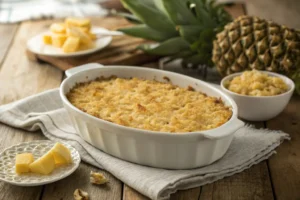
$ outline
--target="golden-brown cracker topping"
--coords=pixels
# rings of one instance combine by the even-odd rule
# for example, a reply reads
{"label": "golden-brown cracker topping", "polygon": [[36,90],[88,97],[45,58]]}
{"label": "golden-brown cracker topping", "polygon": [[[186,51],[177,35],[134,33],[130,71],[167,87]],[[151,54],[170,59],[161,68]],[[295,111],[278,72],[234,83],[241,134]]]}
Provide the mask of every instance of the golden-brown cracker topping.
{"label": "golden-brown cracker topping", "polygon": [[72,104],[83,111],[101,119],[125,126],[141,129],[164,132],[191,132],[212,129],[222,125],[229,120],[232,114],[231,109],[224,105],[223,100],[213,97],[207,96],[206,94],[196,91],[192,87],[182,88],[168,83],[164,83],[153,80],[144,80],[137,78],[128,79],[112,77],[106,78],[102,78],[90,82],[78,84],[67,94],[67,97]]}

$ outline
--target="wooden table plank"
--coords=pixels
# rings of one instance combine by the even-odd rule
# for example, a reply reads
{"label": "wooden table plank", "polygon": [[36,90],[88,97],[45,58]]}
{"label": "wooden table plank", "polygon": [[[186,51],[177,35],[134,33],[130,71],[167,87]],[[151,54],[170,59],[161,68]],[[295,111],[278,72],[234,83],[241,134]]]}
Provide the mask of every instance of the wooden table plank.
{"label": "wooden table plank", "polygon": [[202,187],[198,187],[194,188],[185,190],[180,190],[173,194],[171,196],[170,200],[198,200],[200,198],[201,188]]}
{"label": "wooden table plank", "polygon": [[216,182],[202,187],[201,194],[199,200],[211,200],[215,199],[222,200],[229,200],[234,199],[245,200],[249,199],[264,200],[270,200],[274,199],[273,197],[271,184],[267,166],[266,161],[258,164],[240,173],[227,178],[222,179]]}
{"label": "wooden table plank", "polygon": [[[226,178],[220,180],[211,184],[206,185],[202,187],[202,189],[199,200],[211,200],[209,199],[227,200],[234,199],[245,200],[249,199],[264,200],[274,199],[272,191],[272,187],[270,178],[268,170],[267,161],[264,161],[242,172]],[[254,123],[256,128],[260,128],[264,127],[264,123]]]}
{"label": "wooden table plank", "polygon": [[[100,170],[92,166],[85,164],[81,164],[78,170],[77,170],[70,176],[64,179],[54,183],[46,185],[41,199],[46,200],[73,199],[73,194],[76,189],[81,189],[88,192],[90,199],[95,199],[116,200],[120,200],[122,196],[122,183],[117,179],[110,174],[106,172]],[[109,179],[109,183],[105,185],[94,185],[90,183],[89,178],[90,171],[101,172]]]}
{"label": "wooden table plank", "polygon": [[[25,54],[26,42],[28,38],[40,32],[44,25],[44,22],[30,22],[21,24],[9,50],[7,49],[9,46],[9,35],[14,36],[14,26],[11,26],[11,32],[7,31],[3,37],[7,38],[6,49],[3,49],[2,52],[8,51],[0,69],[0,105],[11,102],[48,89],[58,87],[61,81],[62,73],[58,70],[48,65],[42,65],[29,62]],[[41,139],[45,139],[40,132],[29,132],[18,129],[14,129],[1,124],[0,126],[0,130],[2,137],[0,137],[1,149],[26,141]],[[39,199],[42,191],[42,186],[34,187],[20,187],[14,186],[1,182],[0,185],[0,199]]]}
{"label": "wooden table plank", "polygon": [[128,186],[124,184],[123,191],[123,198],[121,199],[126,200],[150,200],[149,198],[141,194],[135,190]]}
{"label": "wooden table plank", "polygon": [[20,27],[18,31],[11,47],[2,65],[0,73],[0,92],[1,90],[0,100],[1,104],[8,103],[45,90],[57,87],[60,85],[62,78],[62,72],[57,69],[45,64],[43,65],[29,61],[28,60],[25,54],[26,47],[26,43],[29,38],[37,34],[42,30],[44,30],[46,23],[48,26],[49,22],[45,21],[46,22],[29,22],[23,23]]}
{"label": "wooden table plank", "polygon": [[[198,200],[200,194],[201,188],[202,187],[198,187],[194,188],[185,190],[180,190],[175,193],[171,195],[170,200]],[[124,184],[123,195],[123,200],[150,200],[149,198],[141,194],[135,190],[128,186]]]}
{"label": "wooden table plank", "polygon": [[276,199],[280,200],[291,199],[299,200],[300,198],[300,137],[300,97],[298,96],[292,98],[290,102],[284,111],[277,117],[267,122],[267,128],[274,130],[281,130],[291,135],[291,141],[285,141],[277,150],[277,154],[273,156],[269,159],[269,165],[271,177],[273,185],[275,192]]}
{"label": "wooden table plank", "polygon": [[3,25],[2,23],[0,26],[0,34],[1,38],[0,43],[0,66],[3,61],[11,43],[17,30],[18,26],[17,24]]}

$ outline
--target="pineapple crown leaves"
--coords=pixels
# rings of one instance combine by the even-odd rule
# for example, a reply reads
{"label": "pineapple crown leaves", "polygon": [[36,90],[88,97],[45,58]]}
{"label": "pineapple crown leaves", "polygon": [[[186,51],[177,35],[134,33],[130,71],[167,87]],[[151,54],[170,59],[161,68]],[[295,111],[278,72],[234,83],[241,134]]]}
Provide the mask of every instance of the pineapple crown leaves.
{"label": "pineapple crown leaves", "polygon": [[123,5],[135,15],[143,24],[141,24],[131,27],[118,29],[126,34],[133,36],[152,40],[160,43],[156,45],[150,44],[145,44],[138,47],[147,53],[166,56],[170,56],[174,58],[183,58],[194,64],[205,64],[212,65],[211,58],[212,44],[216,34],[223,30],[224,25],[232,20],[230,15],[225,11],[221,5],[216,5],[214,0],[145,0],[122,0]]}

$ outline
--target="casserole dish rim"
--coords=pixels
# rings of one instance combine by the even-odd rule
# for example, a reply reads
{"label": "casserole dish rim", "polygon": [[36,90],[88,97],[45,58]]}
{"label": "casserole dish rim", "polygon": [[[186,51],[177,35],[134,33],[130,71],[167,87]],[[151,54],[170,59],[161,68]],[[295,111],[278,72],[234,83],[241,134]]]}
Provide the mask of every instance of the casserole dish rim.
{"label": "casserole dish rim", "polygon": [[[177,137],[182,137],[203,136],[207,138],[213,138],[215,139],[225,137],[229,135],[234,133],[238,128],[234,128],[234,126],[242,126],[243,122],[237,118],[238,109],[236,104],[232,98],[227,94],[221,90],[204,81],[187,76],[179,73],[144,67],[143,68],[136,66],[113,65],[105,67],[99,65],[99,67],[91,69],[85,69],[70,76],[65,79],[60,86],[60,96],[63,102],[70,108],[74,111],[81,114],[88,118],[97,121],[95,122],[103,123],[109,126],[113,126],[117,128],[129,131],[136,133],[148,135],[159,135]],[[67,92],[65,88],[68,82],[72,79],[83,79],[81,78],[83,74],[91,71],[112,70],[120,69],[119,68],[131,70],[154,71],[158,73],[162,73],[162,76],[167,76],[169,75],[182,77],[186,79],[190,82],[194,82],[199,83],[206,86],[209,90],[213,90],[221,96],[224,100],[225,98],[231,108],[232,114],[229,120],[220,126],[212,129],[200,131],[186,132],[171,132],[155,131],[137,128],[120,125],[113,122],[107,121],[89,114],[81,110],[75,106],[68,100],[66,96]],[[224,131],[224,129],[237,129],[233,131]],[[86,81],[78,81],[78,83],[87,82],[92,80],[88,80]],[[149,78],[145,80],[150,80]],[[114,75],[113,73],[110,75]],[[172,79],[171,82],[172,85]]]}

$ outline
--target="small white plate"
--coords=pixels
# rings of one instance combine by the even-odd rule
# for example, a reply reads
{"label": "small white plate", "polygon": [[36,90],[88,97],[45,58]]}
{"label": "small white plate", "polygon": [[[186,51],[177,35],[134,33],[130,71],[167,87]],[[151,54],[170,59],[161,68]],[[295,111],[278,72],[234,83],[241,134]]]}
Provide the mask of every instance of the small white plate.
{"label": "small white plate", "polygon": [[74,172],[78,167],[81,161],[80,156],[77,150],[70,145],[62,142],[66,147],[70,150],[73,162],[71,164],[55,168],[51,174],[47,175],[41,175],[33,173],[26,173],[19,175],[15,172],[15,158],[17,154],[22,153],[32,153],[35,159],[39,158],[53,147],[56,142],[48,140],[38,140],[36,141],[26,142],[10,147],[6,149],[0,153],[0,180],[14,185],[23,186],[33,186],[42,185],[54,182],[64,178],[68,176]]}
{"label": "small white plate", "polygon": [[[61,48],[59,48],[49,45],[44,44],[43,41],[43,35],[48,34],[51,32],[47,31],[35,36],[29,40],[28,40],[27,44],[27,48],[32,52],[36,54],[48,56],[61,57],[68,57],[84,55],[92,53],[100,50],[104,48],[109,45],[112,40],[112,36],[103,36],[94,40],[95,47],[90,49],[74,52],[67,53],[63,52]],[[110,31],[109,30],[99,27],[92,27],[91,32],[104,31]]]}

